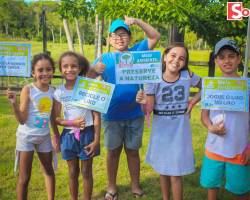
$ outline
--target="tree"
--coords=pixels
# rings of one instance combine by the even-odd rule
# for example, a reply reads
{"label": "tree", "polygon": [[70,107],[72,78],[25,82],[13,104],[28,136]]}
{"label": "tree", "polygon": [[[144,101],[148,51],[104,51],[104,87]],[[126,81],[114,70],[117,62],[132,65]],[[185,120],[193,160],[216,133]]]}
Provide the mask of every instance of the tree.
{"label": "tree", "polygon": [[[177,26],[179,31],[182,32],[187,28],[192,31],[193,31],[200,37],[207,41],[209,45],[213,46],[217,41],[223,37],[233,37],[242,43],[244,43],[246,35],[246,27],[247,25],[246,20],[238,21],[226,21],[226,0],[216,1],[218,0],[184,0],[180,1],[168,0],[135,0],[131,1],[127,0],[104,0],[98,4],[97,9],[98,13],[102,13],[105,17],[114,18],[122,17],[125,15],[142,18],[155,26],[163,26],[164,24],[169,28],[173,24]],[[243,0],[244,7],[249,7],[250,3],[249,1]]]}

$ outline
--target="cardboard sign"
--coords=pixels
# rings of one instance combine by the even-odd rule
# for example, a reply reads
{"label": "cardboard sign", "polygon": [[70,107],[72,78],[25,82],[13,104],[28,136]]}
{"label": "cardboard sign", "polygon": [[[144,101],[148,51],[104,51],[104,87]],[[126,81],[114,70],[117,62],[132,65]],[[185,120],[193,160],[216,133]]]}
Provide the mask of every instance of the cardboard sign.
{"label": "cardboard sign", "polygon": [[26,77],[30,77],[31,75],[31,45],[29,44],[10,43],[4,42],[0,42],[0,76],[11,76]]}
{"label": "cardboard sign", "polygon": [[201,105],[203,109],[215,110],[236,111],[248,112],[249,108],[249,93],[248,80],[245,78],[213,78],[207,77],[203,79],[202,84],[202,96]]}
{"label": "cardboard sign", "polygon": [[136,52],[131,51],[131,52],[116,53],[116,59],[115,57],[116,63],[116,84],[134,84],[153,83],[157,83],[161,82],[162,78],[162,70],[161,65],[162,67],[161,58],[161,53],[158,51],[134,51]]}
{"label": "cardboard sign", "polygon": [[105,113],[107,112],[113,92],[115,86],[112,84],[105,82],[87,78],[83,77],[78,77],[73,90],[72,100],[73,100],[72,104],[92,110],[94,110],[98,112]]}

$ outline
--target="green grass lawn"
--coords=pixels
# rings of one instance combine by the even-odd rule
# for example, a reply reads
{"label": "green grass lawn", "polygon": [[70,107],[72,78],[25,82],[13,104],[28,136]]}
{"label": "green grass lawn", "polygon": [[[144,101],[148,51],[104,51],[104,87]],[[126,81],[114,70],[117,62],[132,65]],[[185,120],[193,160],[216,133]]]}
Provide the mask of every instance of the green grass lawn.
{"label": "green grass lawn", "polygon": [[[17,126],[18,125],[12,113],[12,111],[6,99],[4,96],[0,96],[0,181],[0,200],[9,200],[16,199],[16,195],[15,188],[17,179],[14,175],[13,171],[15,146],[15,134]],[[193,145],[195,153],[196,163],[196,173],[185,177],[184,180],[184,200],[206,200],[206,191],[199,186],[199,174],[204,148],[204,144],[206,136],[206,131],[202,126],[200,122],[200,109],[197,105],[193,111],[191,121],[193,133]],[[161,196],[159,180],[159,175],[154,172],[151,167],[144,162],[150,135],[150,129],[145,127],[143,142],[143,146],[140,151],[141,155],[141,184],[147,195],[144,199],[153,200],[160,200]],[[105,192],[107,180],[106,175],[106,151],[103,145],[103,135],[102,133],[101,142],[101,155],[95,158],[93,171],[94,175],[94,188],[93,199],[102,199]],[[44,186],[44,180],[40,170],[38,158],[35,155],[33,164],[31,180],[29,186],[29,199],[42,200],[46,199],[46,194]],[[63,162],[59,154],[59,167],[56,173],[56,199],[61,200],[69,200],[68,180],[67,167],[65,160]],[[129,180],[129,176],[126,162],[126,158],[123,152],[120,162],[118,175],[119,199],[126,200],[133,199],[130,189]],[[67,50],[67,44],[58,44],[48,43],[48,49],[51,53],[52,57],[57,61],[61,53]],[[190,60],[195,61],[208,61],[208,57],[209,51],[190,51]],[[204,67],[190,66],[190,69],[195,73],[203,77],[208,75],[208,67]],[[90,45],[85,45],[85,56],[92,62],[94,58],[94,48]],[[15,78],[10,78],[10,85],[14,86],[18,84],[22,85],[33,79]],[[42,51],[42,42],[31,42],[33,55]],[[224,200],[229,200],[233,199],[231,194],[228,194],[224,189],[220,193],[219,199]],[[58,85],[62,81],[58,79],[54,79],[52,82],[53,85]],[[80,187],[80,196],[82,196],[82,187]],[[216,70],[216,75],[220,75],[217,69]],[[78,47],[76,44],[76,50],[78,51]],[[59,74],[58,69],[55,74]],[[82,180],[80,180],[80,184],[82,184]],[[161,51],[163,49],[157,49]]]}
{"label": "green grass lawn", "polygon": [[[15,135],[17,124],[5,96],[0,96],[0,176],[0,200],[11,200],[16,199],[16,194],[15,189],[17,178],[13,173],[15,142]],[[199,184],[199,175],[204,148],[204,144],[206,136],[206,131],[202,126],[200,122],[200,109],[197,105],[193,111],[191,120],[193,136],[193,145],[195,153],[196,167],[196,171],[195,173],[184,178],[184,200],[206,200],[206,192]],[[141,157],[141,184],[147,195],[144,199],[153,200],[160,200],[161,196],[159,180],[158,174],[153,171],[151,167],[144,162],[150,134],[150,130],[146,127],[145,128],[143,140],[143,145],[140,151]],[[102,133],[101,142],[101,155],[95,158],[93,171],[94,177],[94,188],[93,199],[103,199],[106,186],[106,168],[105,163],[106,151],[103,145],[103,135]],[[36,155],[33,162],[32,174],[29,186],[29,199],[42,200],[46,199],[46,193],[44,185],[44,180],[39,166],[39,162]],[[66,200],[70,199],[68,187],[68,175],[66,162],[61,159],[59,154],[59,166],[56,172],[56,200]],[[119,199],[124,200],[129,200],[134,199],[130,190],[129,177],[125,156],[123,152],[120,161],[118,176]],[[221,190],[219,196],[219,200],[229,200],[233,199],[233,196],[224,190]],[[80,192],[79,196],[82,196],[82,187],[80,187]],[[82,181],[80,177],[80,185]]]}

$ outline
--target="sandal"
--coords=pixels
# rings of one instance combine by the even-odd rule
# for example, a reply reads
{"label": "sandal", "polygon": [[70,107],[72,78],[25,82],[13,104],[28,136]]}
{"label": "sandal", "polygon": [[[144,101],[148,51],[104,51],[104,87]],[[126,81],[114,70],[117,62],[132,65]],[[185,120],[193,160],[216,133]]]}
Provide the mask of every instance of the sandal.
{"label": "sandal", "polygon": [[117,192],[113,193],[106,191],[104,198],[104,200],[118,200],[118,193]]}
{"label": "sandal", "polygon": [[141,198],[146,196],[144,192],[139,193],[135,192],[133,192],[134,199],[135,198]]}

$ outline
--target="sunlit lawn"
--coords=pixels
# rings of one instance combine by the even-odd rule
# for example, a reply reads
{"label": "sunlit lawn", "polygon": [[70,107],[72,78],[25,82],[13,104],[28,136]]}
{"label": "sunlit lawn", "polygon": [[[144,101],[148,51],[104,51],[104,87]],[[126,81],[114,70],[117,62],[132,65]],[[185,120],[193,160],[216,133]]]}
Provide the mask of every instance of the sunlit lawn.
{"label": "sunlit lawn", "polygon": [[[17,177],[14,176],[13,171],[14,160],[15,140],[15,132],[17,127],[17,123],[13,115],[9,105],[5,97],[0,95],[0,176],[0,200],[11,200],[16,198],[15,188]],[[200,115],[199,106],[196,106],[192,114],[191,122],[193,133],[193,145],[195,153],[196,163],[196,173],[185,177],[184,180],[184,192],[185,200],[206,200],[206,191],[199,186],[199,174],[204,148],[206,133],[200,122]],[[141,155],[141,184],[147,194],[146,200],[160,200],[161,196],[158,175],[144,162],[150,133],[149,129],[145,127],[143,142],[143,146],[140,151]],[[93,199],[103,199],[104,192],[106,187],[106,168],[105,163],[106,151],[103,145],[103,135],[102,133],[101,142],[101,156],[94,158],[94,167],[93,171],[94,175],[94,192]],[[42,200],[46,199],[46,194],[44,186],[44,180],[39,166],[39,162],[36,155],[33,164],[32,175],[29,187],[29,199]],[[56,173],[56,199],[61,200],[69,200],[68,180],[68,176],[66,163],[59,157],[59,167]],[[129,200],[133,199],[130,189],[129,182],[129,176],[127,168],[126,159],[123,152],[120,162],[118,176],[119,196],[121,200]],[[234,198],[223,189],[220,194],[220,200],[230,200]],[[80,189],[80,196],[82,196],[82,189]],[[171,158],[167,158],[171,162]]]}

